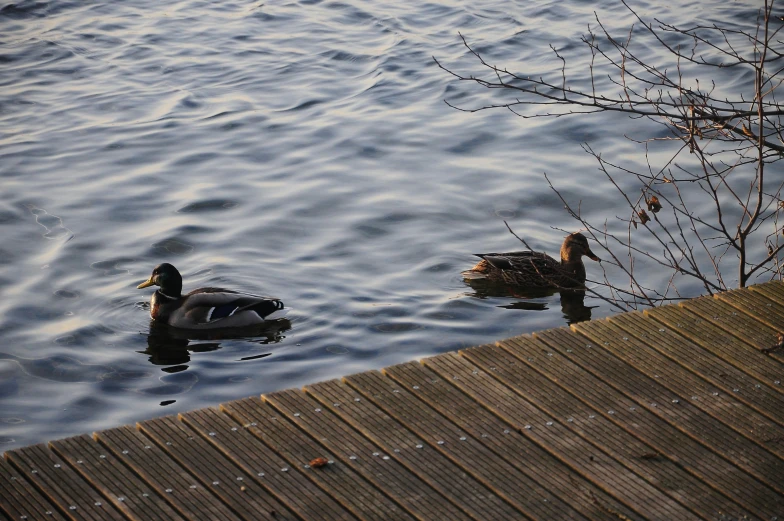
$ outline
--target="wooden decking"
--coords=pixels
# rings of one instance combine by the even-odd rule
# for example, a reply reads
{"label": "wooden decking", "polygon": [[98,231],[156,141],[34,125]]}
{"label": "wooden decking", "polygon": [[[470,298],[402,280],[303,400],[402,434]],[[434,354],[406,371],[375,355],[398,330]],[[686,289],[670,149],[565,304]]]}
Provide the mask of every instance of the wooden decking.
{"label": "wooden decking", "polygon": [[[217,407],[6,452],[0,467],[0,509],[9,519],[160,520],[198,519],[407,520],[607,520],[630,519],[784,520],[784,348],[766,354],[784,328],[784,283],[772,283],[639,313],[632,313],[517,338],[314,385],[231,402]],[[329,461],[317,469],[308,463],[319,456]]]}

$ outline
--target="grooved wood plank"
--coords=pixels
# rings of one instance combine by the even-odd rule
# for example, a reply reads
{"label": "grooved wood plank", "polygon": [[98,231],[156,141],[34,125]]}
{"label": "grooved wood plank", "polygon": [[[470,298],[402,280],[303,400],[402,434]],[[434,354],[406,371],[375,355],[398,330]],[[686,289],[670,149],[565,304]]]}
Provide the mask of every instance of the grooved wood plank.
{"label": "grooved wood plank", "polygon": [[[152,440],[130,426],[126,426],[97,433],[93,436],[99,443],[143,479],[150,487],[159,492],[167,503],[189,520],[208,520],[215,519],[237,521],[239,517],[208,490],[206,486],[173,459]],[[178,490],[177,494],[168,493],[167,490]]]}
{"label": "grooved wood plank", "polygon": [[[759,350],[764,349],[776,344],[778,331],[766,325],[760,321],[736,310],[733,306],[719,299],[711,297],[702,297],[681,303],[680,306],[697,314],[737,338]],[[777,355],[780,360],[782,355]]]}
{"label": "grooved wood plank", "polygon": [[[508,446],[524,437],[541,447],[575,474],[596,485],[601,483],[601,488],[618,502],[637,513],[636,517],[656,518],[661,517],[695,519],[695,515],[669,497],[597,446],[576,435],[562,423],[524,399],[514,400],[514,406],[509,406],[514,393],[500,381],[480,372],[474,373],[476,366],[456,354],[448,354],[425,360],[426,365],[465,393],[481,403],[499,417],[518,428],[502,439]],[[593,461],[585,454],[594,455]],[[614,511],[621,510],[615,506]]]}
{"label": "grooved wood plank", "polygon": [[782,364],[771,357],[762,355],[759,350],[729,334],[725,331],[702,317],[685,308],[677,306],[666,306],[645,311],[646,316],[654,319],[667,329],[684,337],[709,352],[756,378],[778,393],[784,394],[784,377]]}
{"label": "grooved wood plank", "polygon": [[[749,317],[762,322],[776,332],[784,334],[784,300],[784,285],[777,283],[770,283],[752,287],[753,291],[743,290],[736,290],[717,294],[716,298],[732,306]],[[784,347],[771,345],[767,348],[772,349],[768,355],[784,364]]]}
{"label": "grooved wood plank", "polygon": [[[498,458],[484,442],[482,437],[468,437],[466,431],[423,403],[400,385],[376,372],[368,372],[347,377],[345,381],[380,408],[414,432],[422,439],[421,447],[436,450],[474,476],[529,516],[536,519],[587,519],[549,487],[546,473],[550,470],[550,464],[554,462],[551,457],[534,446],[528,453],[514,455],[525,460],[525,468],[532,470],[531,475],[510,464],[511,454],[506,458]],[[422,457],[428,457],[424,451]]]}
{"label": "grooved wood plank", "polygon": [[[240,516],[246,519],[295,519],[291,514],[269,495],[251,474],[245,472],[219,452],[211,449],[211,445],[201,436],[187,427],[180,421],[173,417],[165,417],[139,423],[139,429],[181,464],[188,462],[188,471],[200,478],[203,486],[208,488],[210,492]],[[172,494],[179,492],[187,495],[188,489],[170,489]]]}
{"label": "grooved wood plank", "polygon": [[622,421],[621,426],[675,461],[693,468],[696,472],[705,476],[710,483],[748,509],[771,517],[784,509],[784,497],[727,459],[721,456],[698,438],[690,437],[652,411],[657,408],[641,407],[634,396],[629,396],[601,377],[597,377],[570,358],[577,351],[593,352],[586,341],[566,329],[562,328],[535,334],[535,338],[517,337],[498,343],[516,356],[535,363],[538,370],[571,387],[578,396],[613,421]]}
{"label": "grooved wood plank", "polygon": [[[315,487],[307,475],[290,466],[287,461],[259,440],[251,431],[256,428],[256,421],[251,421],[241,426],[228,414],[210,409],[205,409],[182,415],[183,421],[213,444],[217,450],[233,461],[250,475],[254,475],[262,485],[302,519],[322,519],[351,520],[356,519],[350,514],[329,495],[319,488]],[[231,402],[221,407],[230,411],[235,402]],[[308,490],[308,494],[303,494],[302,490]],[[216,435],[210,436],[210,431]]]}
{"label": "grooved wood plank", "polygon": [[[653,349],[646,341],[651,340],[651,344],[664,345],[659,337],[638,339],[626,330],[618,327],[619,318],[613,321],[597,321],[572,327],[595,343],[596,349],[606,351],[635,368],[641,373],[656,381],[657,385],[670,391],[672,395],[667,394],[659,400],[681,400],[685,407],[692,406],[711,416],[712,420],[705,418],[702,423],[710,422],[723,423],[742,436],[779,456],[783,455],[784,428],[735,399],[741,390],[738,386],[729,390],[719,387],[696,373],[685,369],[690,360],[703,360],[707,365],[713,361],[707,353],[703,358],[698,350],[684,358],[683,365]],[[692,411],[675,409],[678,418],[697,418]],[[708,396],[721,390],[710,400],[688,399],[692,396]],[[748,388],[753,389],[756,382],[749,377]],[[722,374],[722,370],[728,371],[732,368],[718,368],[716,374]],[[634,315],[643,320],[639,315]]]}
{"label": "grooved wood plank", "polygon": [[[559,363],[556,357],[547,357],[548,361],[540,361],[532,356],[517,357],[499,345],[462,350],[460,354],[483,371],[499,379],[521,396],[530,401],[568,427],[612,456],[704,518],[717,520],[720,515],[729,515],[739,518],[745,513],[743,507],[709,485],[701,474],[682,465],[678,458],[670,458],[655,446],[625,429],[625,422],[636,422],[620,411],[607,414],[601,403],[589,402],[590,395],[583,394],[569,384],[570,378],[563,380],[556,375],[540,368],[548,363]],[[499,402],[497,407],[515,409],[518,399],[512,394],[507,403]],[[587,379],[581,379],[584,385],[592,385]]]}
{"label": "grooved wood plank", "polygon": [[[370,485],[367,481],[337,459],[334,455],[301,431],[286,418],[269,405],[258,400],[245,399],[223,405],[225,410],[244,423],[257,423],[259,428],[253,427],[248,429],[267,445],[274,448],[287,461],[289,466],[303,470],[314,483],[326,490],[348,510],[361,519],[405,519],[410,520],[414,518],[381,491]],[[305,469],[304,466],[315,457],[323,457],[334,463],[320,469]]]}
{"label": "grooved wood plank", "polygon": [[[293,421],[297,426],[327,448],[344,464],[352,468],[374,486],[383,490],[404,509],[417,518],[424,521],[442,516],[456,520],[467,520],[471,518],[453,504],[391,456],[346,425],[337,417],[299,390],[288,390],[265,396],[266,402]],[[356,455],[353,459],[349,455]]]}
{"label": "grooved wood plank", "polygon": [[115,457],[87,435],[83,435],[52,442],[49,447],[73,468],[86,481],[103,495],[104,499],[130,518],[148,521],[184,520],[157,493],[130,471]]}
{"label": "grooved wood plank", "polygon": [[[624,336],[633,337],[648,346],[641,355],[647,359],[649,351],[656,350],[671,361],[679,364],[691,372],[693,376],[699,379],[697,384],[701,389],[707,385],[713,387],[710,391],[720,390],[731,395],[731,414],[735,402],[739,401],[766,417],[764,424],[772,424],[771,432],[763,433],[753,429],[756,438],[764,442],[783,436],[782,425],[784,421],[779,412],[784,410],[784,395],[734,365],[697,345],[668,328],[664,328],[656,321],[639,313],[627,313],[609,319],[610,323],[619,326],[624,332]],[[658,371],[667,372],[665,368],[657,363],[658,358],[652,357],[649,362],[656,365]],[[744,420],[740,427],[747,431],[749,424]],[[668,373],[668,379],[674,375]]]}
{"label": "grooved wood plank", "polygon": [[[428,450],[414,433],[390,417],[353,389],[337,380],[307,386],[306,392],[320,402],[324,408],[328,408],[381,449],[378,454],[386,453],[403,464],[412,472],[416,473],[432,487],[458,504],[476,519],[502,519],[506,520],[527,519],[523,514],[437,451]],[[360,460],[362,455],[348,454],[348,458],[355,457]],[[422,457],[423,450],[427,453],[427,457]],[[417,449],[417,444],[423,448]]]}
{"label": "grooved wood plank", "polygon": [[21,449],[6,452],[6,458],[18,471],[22,473],[63,512],[67,513],[72,519],[96,521],[111,520],[124,520],[123,516],[94,489],[63,461],[55,455],[42,443]]}
{"label": "grooved wood plank", "polygon": [[765,285],[756,286],[752,287],[752,291],[740,289],[719,293],[713,297],[732,305],[735,309],[754,319],[762,322],[773,329],[780,332],[784,332],[784,302],[775,298],[768,297],[763,287],[780,288],[781,284],[765,284]]}
{"label": "grooved wood plank", "polygon": [[9,519],[19,520],[25,518],[32,521],[36,519],[58,521],[66,519],[47,498],[40,494],[25,478],[23,474],[19,472],[4,460],[0,460],[0,511]]}
{"label": "grooved wood plank", "polygon": [[[780,281],[775,281],[766,283],[749,286],[746,289],[752,292],[756,292],[762,294],[766,297],[784,307],[784,284]],[[745,290],[737,290],[741,292]]]}
{"label": "grooved wood plank", "polygon": [[[755,284],[746,288],[747,290],[764,294],[768,298],[784,306],[784,282],[776,280],[778,281],[768,282],[760,284]],[[737,291],[745,291],[743,288]]]}
{"label": "grooved wood plank", "polygon": [[[780,476],[784,469],[784,462],[760,445],[712,418],[695,406],[692,402],[712,400],[718,396],[695,394],[696,400],[689,396],[679,396],[658,382],[659,378],[645,376],[625,362],[614,356],[600,345],[594,345],[590,350],[580,349],[572,351],[571,358],[587,370],[598,376],[603,376],[604,380],[637,401],[639,405],[650,410],[692,437],[700,440],[756,477],[781,494],[784,493],[784,486],[776,476]],[[546,338],[551,332],[563,336],[571,334],[576,337],[578,333],[553,330],[542,334],[542,338]],[[583,336],[580,342],[584,345],[591,342]],[[765,466],[754,465],[760,461],[767,461]]]}
{"label": "grooved wood plank", "polygon": [[[528,459],[522,456],[531,452],[531,447],[536,447],[550,456],[548,469],[550,476],[537,476],[576,509],[591,519],[617,519],[615,512],[639,519],[665,510],[671,518],[674,512],[665,505],[638,505],[635,512],[634,501],[626,501],[629,495],[636,495],[636,477],[632,477],[622,500],[608,495],[608,487],[598,487],[568,466],[571,462],[567,462],[548,447],[534,431],[526,428],[537,415],[530,404],[522,402],[517,405],[523,409],[515,418],[500,414],[496,407],[509,395],[509,389],[490,381],[482,382],[498,389],[484,389],[479,393],[466,381],[476,378],[481,378],[470,363],[459,359],[458,355],[444,355],[423,360],[427,368],[415,362],[394,366],[385,370],[387,374],[406,387],[432,407],[442,403],[449,403],[449,408],[443,412],[451,420],[482,441],[502,458],[507,454],[519,454],[524,466],[530,466]],[[574,444],[574,449],[581,459],[585,459],[585,447],[571,439],[557,440],[563,446]],[[619,472],[611,463],[604,462],[600,465],[605,470]],[[460,371],[456,371],[452,363],[456,356],[463,365]],[[512,458],[509,464],[514,464],[518,459]],[[542,419],[543,425],[551,419]]]}

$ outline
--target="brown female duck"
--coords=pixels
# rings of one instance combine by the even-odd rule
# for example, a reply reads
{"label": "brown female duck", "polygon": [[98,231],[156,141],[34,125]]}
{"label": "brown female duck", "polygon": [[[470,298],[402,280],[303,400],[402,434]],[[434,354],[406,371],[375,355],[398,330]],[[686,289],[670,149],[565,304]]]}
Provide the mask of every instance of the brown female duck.
{"label": "brown female duck", "polygon": [[595,261],[601,261],[591,250],[585,236],[578,232],[567,235],[562,245],[560,253],[560,262],[544,253],[529,251],[477,254],[482,260],[471,269],[463,273],[467,278],[481,278],[512,285],[542,288],[548,287],[559,288],[573,288],[582,286],[586,279],[586,271],[581,257],[586,256]]}

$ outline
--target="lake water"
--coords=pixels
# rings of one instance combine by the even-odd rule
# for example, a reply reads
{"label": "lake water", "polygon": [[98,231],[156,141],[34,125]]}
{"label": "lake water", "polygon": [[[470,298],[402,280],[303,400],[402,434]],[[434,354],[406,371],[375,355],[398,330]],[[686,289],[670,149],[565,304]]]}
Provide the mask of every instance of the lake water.
{"label": "lake water", "polygon": [[[436,66],[432,57],[461,72],[480,74],[481,68],[462,45],[458,31],[492,61],[516,69],[550,73],[559,66],[547,47],[551,43],[567,54],[583,77],[588,63],[578,41],[596,10],[609,27],[624,33],[633,19],[617,0],[572,0],[412,2],[291,0],[0,1],[0,231],[0,450],[105,428],[349,374],[568,323],[558,294],[533,298],[482,292],[468,286],[459,274],[475,262],[474,252],[523,249],[502,223],[504,218],[533,246],[557,255],[564,232],[577,228],[542,179],[546,171],[572,201],[582,200],[582,213],[599,220],[625,212],[579,145],[586,141],[609,156],[636,160],[640,150],[621,137],[644,124],[616,116],[523,120],[505,111],[466,113],[449,108],[444,99],[469,107],[490,99],[481,89],[457,82]],[[160,262],[171,262],[183,272],[185,291],[208,284],[278,296],[291,308],[289,327],[257,339],[181,340],[151,330],[148,304],[152,289],[135,289]],[[709,1],[678,3],[635,2],[642,14],[684,23],[695,16],[718,22],[754,18],[756,2]],[[569,320],[603,317],[616,311],[601,300],[587,299]],[[653,285],[666,282],[668,274],[651,270],[643,279]],[[701,287],[685,285],[684,295],[698,295]],[[596,265],[588,261],[588,274],[599,278]]]}

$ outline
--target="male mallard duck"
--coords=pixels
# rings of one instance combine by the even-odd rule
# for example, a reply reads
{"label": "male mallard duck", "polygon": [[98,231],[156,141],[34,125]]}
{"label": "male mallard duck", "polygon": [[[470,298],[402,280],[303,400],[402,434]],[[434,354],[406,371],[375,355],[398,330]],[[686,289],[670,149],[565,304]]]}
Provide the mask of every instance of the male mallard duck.
{"label": "male mallard duck", "polygon": [[482,278],[514,285],[529,287],[541,287],[572,288],[582,286],[587,278],[582,256],[586,256],[596,261],[601,261],[591,250],[585,236],[577,232],[566,236],[560,251],[560,262],[544,253],[529,251],[477,254],[482,260],[471,269],[463,273],[470,278]]}
{"label": "male mallard duck", "polygon": [[278,319],[285,315],[284,305],[279,299],[251,295],[220,288],[203,288],[194,290],[185,295],[181,295],[182,285],[182,276],[172,264],[164,263],[155,267],[149,279],[136,287],[140,289],[155,285],[161,287],[152,295],[150,313],[152,319],[175,327],[187,329],[213,329],[240,328],[259,325],[267,321]]}

